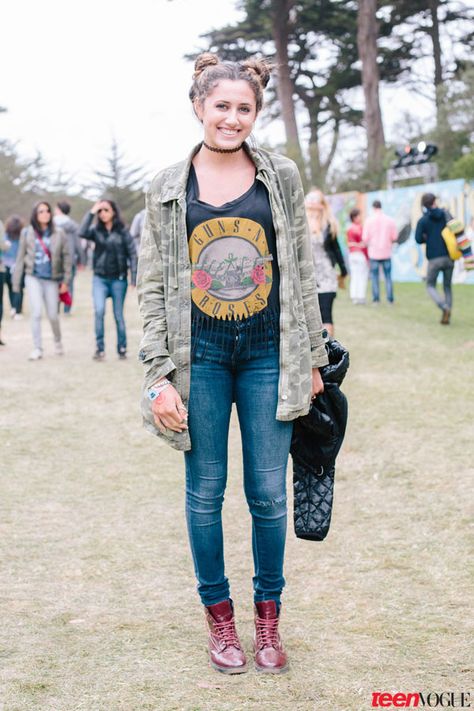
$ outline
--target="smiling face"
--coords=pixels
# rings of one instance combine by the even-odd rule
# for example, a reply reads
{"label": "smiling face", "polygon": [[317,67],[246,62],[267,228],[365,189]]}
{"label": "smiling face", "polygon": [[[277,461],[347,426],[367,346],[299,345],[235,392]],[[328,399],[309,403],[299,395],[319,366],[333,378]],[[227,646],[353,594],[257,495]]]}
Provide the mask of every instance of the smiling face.
{"label": "smiling face", "polygon": [[39,203],[36,213],[38,223],[41,227],[41,229],[45,229],[49,224],[51,220],[51,213],[50,209],[48,205],[44,203]]}
{"label": "smiling face", "polygon": [[203,125],[204,131],[204,141],[209,145],[217,148],[230,149],[240,146],[250,134],[257,116],[256,101],[253,89],[246,80],[230,80],[226,79],[220,81],[205,99],[203,103],[196,99],[194,106],[196,113]]}

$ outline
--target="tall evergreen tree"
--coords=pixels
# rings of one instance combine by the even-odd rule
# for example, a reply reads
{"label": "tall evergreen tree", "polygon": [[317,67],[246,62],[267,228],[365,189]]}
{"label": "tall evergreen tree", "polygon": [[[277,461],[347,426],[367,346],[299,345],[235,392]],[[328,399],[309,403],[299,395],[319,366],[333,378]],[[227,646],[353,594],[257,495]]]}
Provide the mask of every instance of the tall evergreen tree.
{"label": "tall evergreen tree", "polygon": [[94,171],[97,179],[88,189],[92,189],[97,197],[109,198],[115,201],[119,207],[126,221],[130,223],[134,216],[144,205],[143,189],[145,182],[145,171],[143,166],[132,167],[125,162],[124,156],[119,147],[117,140],[113,138],[108,156],[106,158],[106,169]]}
{"label": "tall evergreen tree", "polygon": [[[353,0],[325,0],[315,3],[310,0],[283,4],[268,0],[246,0],[239,5],[246,14],[241,22],[210,32],[202,37],[209,43],[206,48],[219,53],[222,57],[233,60],[241,59],[256,53],[274,57],[277,64],[277,91],[269,94],[266,113],[267,119],[283,118],[287,137],[286,153],[299,161],[302,134],[308,137],[309,171],[310,181],[324,188],[325,178],[335,154],[341,126],[345,125],[356,126],[361,124],[362,114],[350,106],[347,90],[360,85],[360,72],[354,66],[357,60],[356,31],[356,8]],[[332,133],[329,149],[325,134]],[[284,21],[285,27],[280,26],[277,37],[277,23]],[[297,110],[303,118],[298,124],[296,117]],[[298,148],[294,147],[297,136]],[[301,170],[304,180],[306,171]]]}

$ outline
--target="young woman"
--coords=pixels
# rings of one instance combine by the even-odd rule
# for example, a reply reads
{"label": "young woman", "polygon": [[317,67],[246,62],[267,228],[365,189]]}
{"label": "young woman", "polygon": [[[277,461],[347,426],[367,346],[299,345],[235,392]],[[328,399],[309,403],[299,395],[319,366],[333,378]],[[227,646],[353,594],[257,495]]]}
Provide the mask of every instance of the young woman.
{"label": "young woman", "polygon": [[[124,303],[128,285],[127,277],[129,268],[131,273],[131,283],[135,287],[137,261],[134,241],[126,229],[122,221],[118,207],[114,201],[106,199],[98,201],[84,218],[79,231],[79,236],[94,243],[93,266],[94,273],[93,282],[93,295],[95,314],[96,349],[93,359],[100,361],[105,358],[104,320],[106,300],[109,296],[112,300],[117,333],[117,351],[120,360],[126,359],[127,342],[125,321],[123,313]],[[96,224],[92,224],[96,217]]]}
{"label": "young woman", "polygon": [[13,291],[13,274],[19,247],[20,234],[24,226],[23,220],[17,215],[12,215],[7,220],[5,224],[5,237],[9,244],[8,250],[3,254],[3,261],[5,268],[5,282],[8,289],[10,305],[11,309],[10,313],[12,318],[16,320],[22,318],[21,314],[22,310],[24,279],[20,285],[18,294]]}
{"label": "young woman", "polygon": [[[343,289],[347,270],[337,237],[338,226],[330,207],[329,203],[322,192],[316,188],[312,188],[305,198],[308,221],[310,229],[318,296],[323,324],[330,336],[334,336],[334,327],[332,309],[338,286]],[[336,263],[340,271],[339,277],[335,268]]]}
{"label": "young woman", "polygon": [[269,79],[269,66],[262,60],[223,62],[209,52],[197,58],[190,96],[195,113],[202,124],[203,139],[186,160],[159,173],[149,189],[139,264],[138,293],[144,328],[140,357],[146,369],[143,409],[146,427],[185,454],[187,523],[198,588],[208,626],[210,663],[222,673],[245,672],[248,663],[235,628],[234,609],[224,565],[221,513],[227,475],[227,443],[232,402],[236,403],[242,438],[244,488],[252,520],[252,543],[254,560],[255,662],[258,671],[276,673],[287,670],[287,656],[278,633],[287,515],[285,483],[293,419],[308,412],[312,398],[324,390],[319,369],[327,360],[317,299],[301,181],[295,164],[285,157],[252,148],[246,143],[262,105],[263,90]]}
{"label": "young woman", "polygon": [[346,233],[349,252],[350,278],[350,298],[354,304],[365,304],[369,272],[369,265],[368,252],[362,241],[362,231],[363,231],[361,210],[354,208],[350,213],[351,224]]}
{"label": "young woman", "polygon": [[20,292],[23,275],[25,273],[25,283],[29,299],[31,315],[31,323],[34,347],[28,359],[36,361],[43,357],[41,326],[42,303],[44,303],[49,321],[53,332],[55,352],[58,356],[63,354],[63,350],[58,312],[59,294],[67,291],[67,283],[71,276],[72,260],[67,239],[63,231],[55,227],[52,218],[51,206],[46,202],[39,202],[33,208],[30,225],[22,231],[13,277],[13,289],[16,293]]}
{"label": "young woman", "polygon": [[10,242],[5,238],[3,224],[0,220],[0,346],[6,345],[5,344],[1,337],[1,326],[3,315],[3,287],[5,279],[5,267],[3,259],[3,253],[7,251],[10,246]]}

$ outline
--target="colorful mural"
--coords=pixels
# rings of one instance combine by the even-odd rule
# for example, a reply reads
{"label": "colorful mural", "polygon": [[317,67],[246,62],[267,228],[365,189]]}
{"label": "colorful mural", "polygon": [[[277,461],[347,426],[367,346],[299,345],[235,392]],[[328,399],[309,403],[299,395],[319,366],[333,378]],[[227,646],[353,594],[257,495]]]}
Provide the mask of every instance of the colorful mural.
{"label": "colorful mural", "polygon": [[[370,213],[372,202],[376,199],[381,201],[384,212],[393,217],[397,223],[399,236],[393,251],[392,266],[393,280],[400,282],[405,281],[412,282],[421,281],[426,273],[425,246],[416,244],[414,237],[416,224],[422,213],[420,202],[423,193],[431,192],[438,196],[438,204],[448,209],[453,216],[463,221],[472,241],[474,237],[474,183],[460,179],[371,192],[365,194],[353,192],[329,196],[332,208],[339,222],[341,247],[346,250],[345,235],[350,222],[348,213],[355,207],[360,208],[364,216]],[[464,270],[461,259],[455,263],[454,282],[474,283],[474,272]]]}

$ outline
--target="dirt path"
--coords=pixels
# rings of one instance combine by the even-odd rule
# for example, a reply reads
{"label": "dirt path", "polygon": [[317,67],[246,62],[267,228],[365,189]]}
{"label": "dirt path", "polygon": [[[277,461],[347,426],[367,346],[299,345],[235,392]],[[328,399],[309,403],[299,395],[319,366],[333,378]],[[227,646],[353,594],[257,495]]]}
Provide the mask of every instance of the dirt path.
{"label": "dirt path", "polygon": [[[1,392],[0,591],[0,710],[5,711],[242,711],[246,709],[278,711],[349,711],[371,709],[372,691],[415,692],[469,691],[472,675],[469,657],[469,602],[473,588],[468,576],[467,539],[472,516],[474,339],[473,287],[456,287],[453,325],[444,329],[420,285],[397,285],[397,304],[392,308],[351,307],[345,294],[337,296],[337,333],[351,351],[352,363],[345,390],[350,400],[350,427],[338,467],[333,529],[323,544],[297,541],[289,528],[282,630],[291,661],[291,672],[277,679],[253,673],[233,678],[222,677],[207,666],[204,623],[195,588],[184,523],[182,456],[156,441],[141,428],[138,401],[142,367],[135,359],[140,331],[133,292],[128,294],[127,311],[130,359],[124,363],[116,359],[110,307],[107,316],[107,361],[95,364],[89,273],[79,274],[76,312],[63,322],[65,357],[53,357],[49,328],[44,327],[46,355],[40,363],[25,360],[31,348],[28,322],[5,321],[4,337],[8,345],[0,351]],[[225,507],[226,557],[242,639],[250,651],[252,625],[250,523],[242,491],[238,427],[232,421],[230,479]]]}

